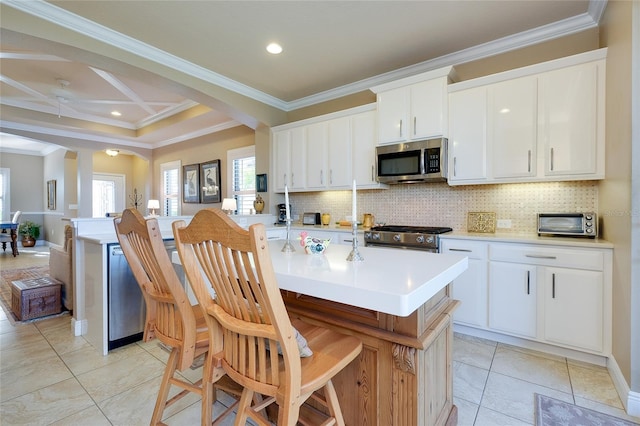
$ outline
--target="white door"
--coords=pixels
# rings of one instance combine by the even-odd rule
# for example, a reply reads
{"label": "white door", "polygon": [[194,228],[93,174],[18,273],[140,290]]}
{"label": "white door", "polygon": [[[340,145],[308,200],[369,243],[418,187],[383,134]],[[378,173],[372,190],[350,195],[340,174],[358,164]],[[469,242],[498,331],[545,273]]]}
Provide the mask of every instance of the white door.
{"label": "white door", "polygon": [[[121,212],[126,208],[125,191],[125,176],[113,174],[101,174],[93,173],[93,189],[92,212],[92,217],[105,217],[107,213],[117,212]],[[143,208],[146,206],[140,206]]]}

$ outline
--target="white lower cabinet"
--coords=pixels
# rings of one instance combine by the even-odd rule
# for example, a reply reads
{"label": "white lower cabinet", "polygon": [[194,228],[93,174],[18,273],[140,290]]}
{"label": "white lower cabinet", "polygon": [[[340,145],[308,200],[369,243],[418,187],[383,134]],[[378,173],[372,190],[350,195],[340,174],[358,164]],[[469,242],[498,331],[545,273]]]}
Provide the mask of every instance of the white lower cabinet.
{"label": "white lower cabinet", "polygon": [[441,252],[468,255],[468,269],[453,281],[451,287],[451,297],[462,302],[454,312],[453,320],[457,323],[485,328],[487,324],[487,310],[488,306],[487,291],[487,271],[488,243],[476,241],[454,240],[441,240]]}
{"label": "white lower cabinet", "polygon": [[489,329],[550,344],[577,350],[606,355],[611,352],[611,251],[606,249],[591,249],[579,247],[561,247],[542,245],[497,243],[489,245]]}
{"label": "white lower cabinet", "polygon": [[542,279],[544,284],[544,340],[551,342],[601,352],[603,348],[604,336],[604,308],[603,304],[604,294],[604,288],[603,273],[599,271],[590,271],[561,268],[545,267]]}
{"label": "white lower cabinet", "polygon": [[537,297],[536,266],[502,262],[491,262],[490,266],[489,303],[489,327],[494,330],[508,333],[527,338],[537,338],[537,328],[536,323],[538,302]]}

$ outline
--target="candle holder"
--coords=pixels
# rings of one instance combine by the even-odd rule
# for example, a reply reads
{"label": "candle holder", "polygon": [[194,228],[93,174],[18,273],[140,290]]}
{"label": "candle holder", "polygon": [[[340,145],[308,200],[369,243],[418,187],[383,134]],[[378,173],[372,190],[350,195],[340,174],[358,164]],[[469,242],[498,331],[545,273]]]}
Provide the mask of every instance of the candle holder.
{"label": "candle holder", "polygon": [[351,261],[357,262],[364,261],[364,259],[358,250],[357,225],[358,227],[357,221],[352,221],[352,250],[348,256],[346,260]]}
{"label": "candle holder", "polygon": [[291,219],[287,219],[285,220],[286,224],[286,240],[281,250],[281,252],[290,253],[295,252],[295,247],[291,244],[290,239],[290,235]]}

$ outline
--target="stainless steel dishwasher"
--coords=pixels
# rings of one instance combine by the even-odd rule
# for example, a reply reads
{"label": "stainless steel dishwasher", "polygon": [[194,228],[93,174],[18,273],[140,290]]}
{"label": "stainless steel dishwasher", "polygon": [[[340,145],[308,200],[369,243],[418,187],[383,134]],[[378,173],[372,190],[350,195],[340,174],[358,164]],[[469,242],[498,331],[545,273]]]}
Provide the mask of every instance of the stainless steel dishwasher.
{"label": "stainless steel dishwasher", "polygon": [[118,244],[108,244],[108,251],[108,304],[108,351],[142,339],[146,312],[144,300],[139,286],[133,274],[121,248]]}
{"label": "stainless steel dishwasher", "polygon": [[[108,264],[108,351],[140,340],[143,335],[146,311],[144,299],[142,293],[119,244],[109,244],[107,248],[109,253]],[[170,256],[175,249],[174,239],[164,241],[165,248]],[[177,271],[180,281],[184,283],[184,273],[181,269]]]}

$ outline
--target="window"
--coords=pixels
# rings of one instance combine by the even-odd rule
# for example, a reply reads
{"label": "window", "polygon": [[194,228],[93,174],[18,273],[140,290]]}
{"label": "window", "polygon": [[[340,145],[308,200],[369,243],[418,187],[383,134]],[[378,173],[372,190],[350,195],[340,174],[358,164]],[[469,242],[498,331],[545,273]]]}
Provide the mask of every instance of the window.
{"label": "window", "polygon": [[103,174],[93,174],[93,182],[92,217],[105,217],[107,213],[118,212],[122,212],[125,207],[125,175]]}
{"label": "window", "polygon": [[237,214],[249,214],[251,209],[253,209],[253,202],[255,198],[255,146],[241,148],[227,151],[227,164],[230,165],[227,169],[227,180],[230,186],[227,193],[229,198],[236,198],[238,207]]}
{"label": "window", "polygon": [[11,221],[10,208],[10,168],[0,168],[0,220],[5,221]]}
{"label": "window", "polygon": [[180,177],[181,161],[172,161],[174,162],[163,163],[160,165],[162,186],[161,191],[161,215],[166,216],[179,216],[181,212],[180,196]]}

